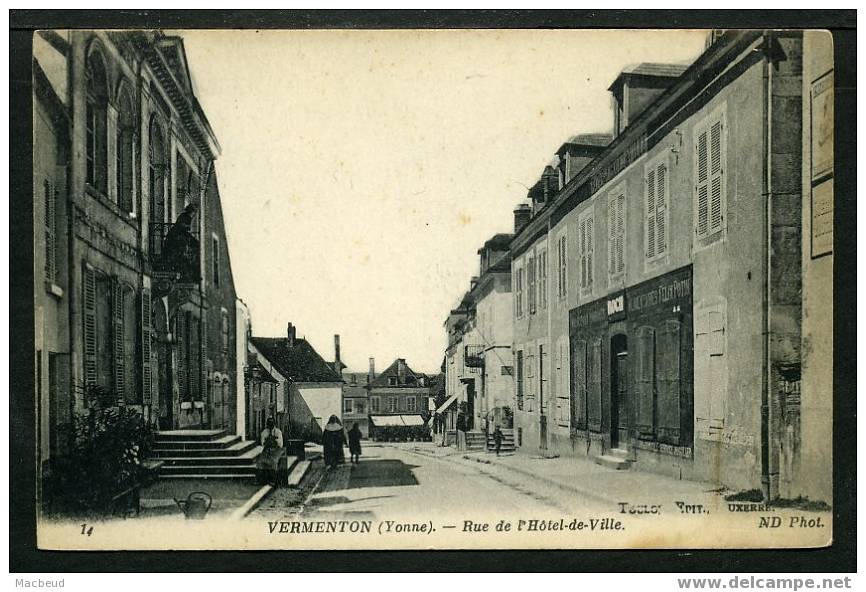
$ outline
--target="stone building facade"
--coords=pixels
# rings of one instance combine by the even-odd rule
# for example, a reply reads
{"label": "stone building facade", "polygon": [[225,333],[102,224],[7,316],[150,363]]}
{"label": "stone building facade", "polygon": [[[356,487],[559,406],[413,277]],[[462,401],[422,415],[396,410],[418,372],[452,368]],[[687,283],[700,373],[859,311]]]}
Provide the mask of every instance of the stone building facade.
{"label": "stone building facade", "polygon": [[[513,326],[513,403],[517,444],[530,453],[587,456],[610,466],[650,470],[677,478],[707,481],[736,490],[760,489],[768,499],[806,495],[829,500],[832,372],[832,274],[832,45],[827,34],[783,31],[715,31],[704,52],[692,65],[640,64],[626,68],[611,85],[614,115],[612,134],[577,134],[564,143],[515,213],[515,235],[510,243]],[[477,315],[468,294],[445,322],[449,338],[445,361],[448,395],[460,395],[462,347],[477,328]]]}
{"label": "stone building facade", "polygon": [[98,32],[79,30],[39,32],[34,37],[34,187],[36,264],[44,281],[37,286],[37,366],[43,369],[38,396],[43,462],[50,457],[52,442],[72,416],[85,410],[96,392],[115,404],[132,407],[161,428],[236,428],[237,373],[235,295],[214,166],[220,147],[194,94],[182,39],[156,31]]}

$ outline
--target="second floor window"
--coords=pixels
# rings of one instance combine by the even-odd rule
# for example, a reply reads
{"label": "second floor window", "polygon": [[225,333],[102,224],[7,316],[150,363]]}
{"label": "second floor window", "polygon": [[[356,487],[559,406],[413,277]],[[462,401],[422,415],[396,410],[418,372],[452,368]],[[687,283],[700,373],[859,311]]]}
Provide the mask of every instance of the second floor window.
{"label": "second floor window", "polygon": [[579,232],[578,243],[580,267],[580,279],[582,291],[591,291],[593,280],[594,248],[594,222],[592,209],[590,209],[580,218],[578,232]]}
{"label": "second floor window", "polygon": [[87,59],[86,68],[86,180],[89,185],[104,195],[108,194],[107,187],[108,174],[107,169],[107,82],[106,67],[101,52],[93,49]]}
{"label": "second floor window", "polygon": [[215,286],[220,286],[220,242],[218,237],[214,235],[212,238],[212,279]]}
{"label": "second floor window", "polygon": [[650,165],[646,172],[645,235],[645,255],[648,260],[653,260],[662,256],[667,252],[667,204],[668,200],[667,179],[667,163],[663,161]]}
{"label": "second floor window", "polygon": [[519,318],[523,316],[523,309],[524,305],[523,300],[523,267],[517,267],[515,274],[515,297],[516,317]]}
{"label": "second floor window", "polygon": [[115,169],[117,204],[124,213],[134,213],[133,192],[134,149],[135,129],[133,103],[127,87],[125,83],[118,99],[118,114],[115,153]]}
{"label": "second floor window", "polygon": [[557,289],[558,297],[561,299],[566,297],[568,292],[567,285],[568,278],[567,269],[568,262],[567,261],[567,236],[564,234],[557,239],[557,260],[558,266]]}
{"label": "second floor window", "polygon": [[351,399],[347,399],[345,400],[344,401],[344,413],[352,413],[353,411],[353,402]]}
{"label": "second floor window", "polygon": [[54,282],[56,278],[57,242],[56,229],[56,197],[54,192],[51,187],[50,182],[46,179],[43,185],[45,216],[44,214],[45,250],[45,279],[49,282]]}
{"label": "second floor window", "polygon": [[726,191],[726,132],[724,111],[722,110],[709,118],[697,127],[694,134],[695,142],[695,190],[695,234],[698,239],[707,238],[723,230],[725,225]]}
{"label": "second floor window", "polygon": [[227,311],[224,308],[221,312],[221,327],[222,349],[224,354],[227,354],[229,349],[229,316]]}
{"label": "second floor window", "polygon": [[538,306],[541,308],[546,308],[548,296],[547,295],[547,251],[545,250],[539,253],[537,260],[537,268],[538,302]]}
{"label": "second floor window", "polygon": [[618,189],[608,196],[608,272],[610,277],[614,278],[622,274],[625,268],[625,248],[626,232],[625,205],[626,201],[624,189]]}
{"label": "second floor window", "polygon": [[372,413],[379,413],[381,410],[380,401],[380,397],[370,397],[370,409]]}
{"label": "second floor window", "polygon": [[533,315],[536,311],[537,300],[536,295],[536,257],[529,257],[527,265],[528,301],[529,313]]}
{"label": "second floor window", "polygon": [[411,396],[406,399],[407,406],[406,410],[409,412],[413,412],[417,411],[417,400],[415,396]]}
{"label": "second floor window", "polygon": [[398,408],[398,397],[389,397],[388,400],[388,412],[394,413],[397,412]]}

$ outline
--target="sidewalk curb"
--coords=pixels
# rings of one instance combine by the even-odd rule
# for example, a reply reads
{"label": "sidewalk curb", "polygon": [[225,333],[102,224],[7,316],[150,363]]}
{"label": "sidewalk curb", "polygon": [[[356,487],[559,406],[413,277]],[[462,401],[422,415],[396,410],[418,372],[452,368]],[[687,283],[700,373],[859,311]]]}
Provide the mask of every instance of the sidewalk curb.
{"label": "sidewalk curb", "polygon": [[241,507],[234,511],[230,517],[231,520],[239,520],[244,518],[257,508],[275,489],[272,485],[266,485],[261,488],[248,500]]}

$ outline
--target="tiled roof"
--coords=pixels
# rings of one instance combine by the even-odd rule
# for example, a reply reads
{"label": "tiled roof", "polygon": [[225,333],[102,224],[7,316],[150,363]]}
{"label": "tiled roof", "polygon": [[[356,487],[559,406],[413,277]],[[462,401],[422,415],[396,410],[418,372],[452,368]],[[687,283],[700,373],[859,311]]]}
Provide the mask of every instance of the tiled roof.
{"label": "tiled roof", "polygon": [[398,370],[398,365],[401,359],[397,359],[387,368],[376,377],[371,383],[371,387],[386,387],[391,386],[389,379],[393,377],[398,378],[397,386],[402,387],[419,387],[418,379],[425,376],[423,374],[414,372],[403,360],[404,372],[402,379],[400,378]]}
{"label": "tiled roof", "polygon": [[251,341],[260,352],[285,376],[289,378],[294,382],[341,382],[342,378],[334,369],[332,365],[325,361],[304,338],[295,338],[294,344],[290,347],[286,338],[251,337]]}
{"label": "tiled roof", "polygon": [[688,65],[662,63],[654,63],[644,62],[627,66],[622,70],[621,74],[629,74],[655,76],[678,77],[690,66]]}
{"label": "tiled roof", "polygon": [[572,144],[578,144],[603,147],[607,146],[613,139],[612,134],[602,133],[590,133],[588,134],[578,134],[570,137],[567,143]]}

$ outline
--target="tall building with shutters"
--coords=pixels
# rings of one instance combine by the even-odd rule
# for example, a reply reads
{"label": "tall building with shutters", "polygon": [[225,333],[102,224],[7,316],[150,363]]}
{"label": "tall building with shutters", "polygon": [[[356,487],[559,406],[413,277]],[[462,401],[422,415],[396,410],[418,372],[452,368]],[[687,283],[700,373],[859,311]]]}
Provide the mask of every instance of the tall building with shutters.
{"label": "tall building with shutters", "polygon": [[182,39],[155,31],[104,32],[76,31],[40,31],[34,35],[34,206],[39,218],[35,238],[40,281],[36,284],[38,395],[43,465],[63,445],[55,441],[74,413],[85,412],[95,388],[114,404],[133,407],[161,429],[236,429],[237,347],[236,302],[214,162],[219,152],[219,145],[194,93]]}
{"label": "tall building with shutters", "polygon": [[[716,34],[703,54],[691,65],[640,64],[623,70],[610,87],[614,106],[613,137],[574,137],[529,193],[532,215],[511,241],[514,320],[515,425],[522,448],[545,453],[585,455],[611,467],[652,470],[678,478],[709,481],[737,490],[761,489],[770,498],[814,491],[797,473],[805,449],[813,465],[819,450],[828,451],[831,433],[815,428],[832,417],[812,394],[809,441],[800,438],[800,372],[811,351],[801,346],[802,266],[820,273],[823,262],[805,258],[802,233],[803,137],[804,74],[803,33],[730,31]],[[827,377],[813,366],[813,382],[826,385]],[[569,160],[572,154],[587,154],[584,160]],[[810,181],[817,187],[826,176]]]}

